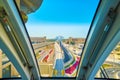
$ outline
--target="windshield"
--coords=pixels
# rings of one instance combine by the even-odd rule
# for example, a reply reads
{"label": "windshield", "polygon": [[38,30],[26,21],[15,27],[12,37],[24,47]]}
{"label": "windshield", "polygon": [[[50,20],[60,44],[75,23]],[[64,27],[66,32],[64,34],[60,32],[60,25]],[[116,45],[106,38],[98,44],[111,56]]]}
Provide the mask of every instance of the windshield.
{"label": "windshield", "polygon": [[[119,24],[118,26],[119,20],[119,1],[115,1],[111,2],[110,1],[92,0],[93,1],[87,0],[52,0],[52,2],[49,0],[0,0],[0,39],[0,79],[27,79],[25,80],[33,79],[37,80],[41,78],[46,80],[49,79],[68,79],[66,80],[73,79],[91,79],[91,78],[98,79],[120,79],[120,56],[119,58],[120,52],[120,42],[118,42],[119,30]],[[100,65],[105,58],[106,58],[102,66]],[[101,68],[95,73],[99,67]],[[108,58],[105,57],[109,54]],[[113,48],[116,44],[116,46],[113,50]],[[94,78],[94,74],[96,74],[95,78]]]}
{"label": "windshield", "polygon": [[39,67],[40,71],[42,77],[76,77],[77,71],[78,66],[80,62],[80,58],[87,34],[94,15],[99,2],[99,0],[90,1],[88,0],[87,1],[81,0],[56,0],[51,1],[49,0],[44,0],[42,3],[42,4],[38,10],[34,13],[28,15],[28,21],[26,22],[26,26],[35,52]]}

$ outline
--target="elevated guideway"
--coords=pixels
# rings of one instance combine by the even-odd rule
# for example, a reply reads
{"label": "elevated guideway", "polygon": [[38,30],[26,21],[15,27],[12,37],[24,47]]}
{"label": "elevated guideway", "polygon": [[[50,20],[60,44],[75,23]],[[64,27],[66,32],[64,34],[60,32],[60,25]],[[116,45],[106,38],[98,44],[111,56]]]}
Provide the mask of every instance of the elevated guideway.
{"label": "elevated guideway", "polygon": [[65,75],[64,68],[63,55],[61,54],[63,54],[61,49],[58,43],[56,41],[55,43],[55,59],[54,66],[53,70],[54,68],[53,75],[55,77],[63,77]]}
{"label": "elevated guideway", "polygon": [[61,41],[59,43],[61,48],[63,52],[63,59],[64,65],[65,75],[70,77],[71,76],[75,76],[77,72],[78,67],[77,69],[80,59],[80,57],[76,56],[73,55],[64,45]]}
{"label": "elevated guideway", "polygon": [[63,51],[64,57],[63,61],[65,62],[63,63],[66,63],[72,60],[73,58],[73,57],[70,52],[66,49],[62,42],[60,40],[60,46]]}

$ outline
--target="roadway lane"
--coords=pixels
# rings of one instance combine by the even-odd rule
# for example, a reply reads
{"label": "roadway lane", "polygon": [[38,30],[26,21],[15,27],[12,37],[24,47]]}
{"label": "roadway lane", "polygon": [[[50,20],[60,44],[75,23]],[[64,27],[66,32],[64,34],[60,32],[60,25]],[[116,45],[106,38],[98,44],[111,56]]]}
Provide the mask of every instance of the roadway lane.
{"label": "roadway lane", "polygon": [[117,78],[120,79],[120,71],[118,71],[116,75]]}
{"label": "roadway lane", "polygon": [[64,53],[64,63],[66,63],[72,59],[72,55],[70,53],[64,46],[60,40],[60,46],[62,49]]}
{"label": "roadway lane", "polygon": [[109,69],[105,69],[109,77],[109,78],[116,79],[120,79],[120,74],[119,76],[120,68],[107,68]]}
{"label": "roadway lane", "polygon": [[54,67],[53,76],[56,77],[63,77],[64,75],[64,66],[62,54],[62,51],[60,47],[56,41],[55,43],[55,58]]}

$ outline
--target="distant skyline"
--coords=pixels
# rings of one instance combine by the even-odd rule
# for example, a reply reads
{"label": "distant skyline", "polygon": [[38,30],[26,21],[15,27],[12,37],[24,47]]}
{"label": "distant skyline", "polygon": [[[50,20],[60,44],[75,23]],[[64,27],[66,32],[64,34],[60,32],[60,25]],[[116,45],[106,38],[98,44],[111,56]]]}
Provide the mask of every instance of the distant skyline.
{"label": "distant skyline", "polygon": [[[39,25],[41,24],[37,25],[33,25],[34,27],[36,29],[33,29],[33,27],[29,27],[29,29],[28,29],[30,33],[28,33],[32,36],[30,37],[41,37],[46,36],[48,38],[55,38],[57,36],[63,36],[64,38],[75,37],[81,37],[85,38],[85,36],[86,36],[89,29],[88,25],[89,27],[89,24],[82,25],[78,25],[72,24],[74,25],[62,24],[53,24],[49,25],[45,24],[41,25],[43,24]],[[50,27],[50,29],[46,29],[49,27]],[[31,26],[30,24],[29,26]]]}
{"label": "distant skyline", "polygon": [[28,16],[28,20],[26,24],[27,29],[30,36],[33,37],[41,37],[46,36],[48,38],[54,38],[59,35],[65,37],[65,38],[72,37],[81,37],[85,38],[86,37],[92,20],[98,4],[99,0],[67,0],[52,0],[52,3],[51,0],[43,0],[43,2],[39,9],[34,13],[29,14]]}

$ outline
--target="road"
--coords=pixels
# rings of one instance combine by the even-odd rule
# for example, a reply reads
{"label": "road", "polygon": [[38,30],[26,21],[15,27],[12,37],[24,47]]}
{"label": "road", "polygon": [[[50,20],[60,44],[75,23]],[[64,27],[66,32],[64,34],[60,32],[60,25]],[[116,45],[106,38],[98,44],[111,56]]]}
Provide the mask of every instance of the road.
{"label": "road", "polygon": [[64,75],[64,68],[63,57],[62,53],[63,54],[61,49],[58,43],[56,41],[55,43],[55,58],[54,67],[53,76],[56,77],[63,77]]}
{"label": "road", "polygon": [[[109,78],[116,79],[120,79],[120,66],[119,68],[120,64],[108,61],[105,61],[105,64],[109,64],[113,65],[113,67],[107,68],[105,68],[105,70]],[[100,77],[103,77],[104,78],[101,72],[99,73]]]}
{"label": "road", "polygon": [[66,63],[72,59],[72,55],[70,53],[66,48],[65,46],[64,48],[64,46],[60,40],[60,47],[62,48],[64,55],[64,61],[63,59],[64,63]]}
{"label": "road", "polygon": [[116,75],[117,78],[120,79],[120,71],[118,71]]}
{"label": "road", "polygon": [[105,69],[110,79],[111,78],[116,79],[120,79],[120,74],[119,76],[120,68],[107,68],[109,69]]}
{"label": "road", "polygon": [[[71,76],[76,74],[77,67],[79,63],[80,57],[75,57],[77,58],[73,57],[73,56],[67,49],[63,44],[62,42],[59,42],[59,45],[56,41],[55,44],[55,61],[53,74],[55,74],[52,76],[56,77]],[[67,67],[65,67],[66,65],[67,63]]]}

